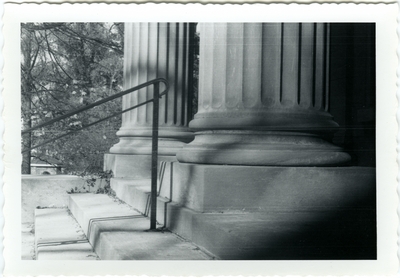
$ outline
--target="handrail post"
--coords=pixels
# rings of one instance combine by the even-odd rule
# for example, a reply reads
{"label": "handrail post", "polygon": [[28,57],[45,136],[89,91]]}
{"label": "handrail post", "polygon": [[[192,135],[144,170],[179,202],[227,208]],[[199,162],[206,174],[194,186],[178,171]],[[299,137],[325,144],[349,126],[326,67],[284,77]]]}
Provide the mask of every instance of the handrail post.
{"label": "handrail post", "polygon": [[153,107],[153,113],[152,136],[152,149],[151,172],[151,204],[150,225],[150,229],[152,230],[156,229],[157,202],[157,183],[158,151],[158,135],[159,113],[159,89],[160,85],[159,82],[154,83]]}

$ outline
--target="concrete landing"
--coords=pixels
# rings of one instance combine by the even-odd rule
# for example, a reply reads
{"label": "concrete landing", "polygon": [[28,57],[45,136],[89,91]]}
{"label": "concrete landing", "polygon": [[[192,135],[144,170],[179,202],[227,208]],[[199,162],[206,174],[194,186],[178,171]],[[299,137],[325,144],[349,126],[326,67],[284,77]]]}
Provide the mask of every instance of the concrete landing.
{"label": "concrete landing", "polygon": [[150,225],[150,220],[126,204],[103,194],[71,194],[70,197],[69,207],[87,236],[95,251],[102,260],[202,260],[213,259],[213,257],[204,252],[190,242],[186,241],[172,233],[168,231],[149,231]]}
{"label": "concrete landing", "polygon": [[96,260],[98,257],[93,251],[91,246],[79,225],[69,212],[68,209],[35,209],[35,251],[37,260]]}

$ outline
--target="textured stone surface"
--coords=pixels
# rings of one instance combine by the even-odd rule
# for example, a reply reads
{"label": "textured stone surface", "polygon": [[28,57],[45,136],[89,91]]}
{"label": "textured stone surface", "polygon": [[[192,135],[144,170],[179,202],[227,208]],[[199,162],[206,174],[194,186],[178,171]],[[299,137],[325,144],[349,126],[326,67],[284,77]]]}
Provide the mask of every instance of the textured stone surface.
{"label": "textured stone surface", "polygon": [[353,206],[354,201],[365,200],[358,205],[370,208],[375,206],[375,194],[376,188],[375,173],[376,169],[367,167],[282,167],[252,166],[206,165],[200,165],[180,163],[174,163],[174,169],[172,196],[172,201],[194,210],[203,211],[239,210],[264,211],[278,210],[283,211],[326,210],[345,209]]}
{"label": "textured stone surface", "polygon": [[266,212],[250,213],[246,212],[224,213],[199,213],[170,204],[168,208],[168,227],[173,231],[183,236],[211,252],[223,260],[314,260],[330,259],[334,260],[343,259],[376,259],[376,233],[375,210],[365,209],[354,209],[327,211],[283,212]]}

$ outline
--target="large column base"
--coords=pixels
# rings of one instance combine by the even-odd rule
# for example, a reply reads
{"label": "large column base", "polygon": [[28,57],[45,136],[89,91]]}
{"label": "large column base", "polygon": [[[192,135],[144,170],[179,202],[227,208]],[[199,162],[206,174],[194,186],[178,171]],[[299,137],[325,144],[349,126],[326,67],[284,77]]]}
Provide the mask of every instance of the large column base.
{"label": "large column base", "polygon": [[209,251],[221,259],[238,260],[263,260],[268,259],[277,260],[366,259],[373,260],[377,258],[376,245],[376,191],[375,168],[363,167],[264,167],[184,164],[174,162],[173,167],[172,202],[167,204],[166,218],[167,228],[192,241]]}
{"label": "large column base", "polygon": [[351,157],[339,147],[325,141],[316,135],[296,132],[289,132],[224,130],[218,131],[204,131],[195,133],[195,140],[184,147],[177,154],[178,161],[187,163],[208,164],[251,165],[282,166],[325,166],[340,165],[350,161]]}

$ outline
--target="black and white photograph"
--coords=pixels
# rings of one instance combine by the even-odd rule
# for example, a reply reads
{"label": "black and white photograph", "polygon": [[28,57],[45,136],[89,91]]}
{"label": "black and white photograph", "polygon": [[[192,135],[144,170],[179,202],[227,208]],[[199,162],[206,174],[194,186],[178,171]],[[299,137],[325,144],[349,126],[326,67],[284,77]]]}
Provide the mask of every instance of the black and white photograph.
{"label": "black and white photograph", "polygon": [[[260,7],[271,15],[264,17],[251,6],[243,6],[243,11],[253,8],[255,20],[239,16],[232,20],[214,15],[203,20],[198,16],[188,17],[197,10],[181,6],[189,14],[181,19],[146,17],[147,4],[133,11],[139,16],[104,16],[109,8],[102,6],[100,15],[85,19],[86,4],[77,16],[65,16],[78,7],[70,5],[54,9],[56,15],[43,17],[22,14],[12,22],[15,58],[12,71],[19,73],[13,101],[4,100],[4,120],[5,204],[7,204],[7,181],[17,181],[14,227],[21,227],[13,232],[20,251],[13,247],[11,275],[19,263],[34,266],[31,275],[78,275],[149,274],[154,272],[124,272],[122,266],[146,263],[174,268],[180,265],[210,267],[208,275],[219,274],[214,268],[219,263],[246,267],[255,262],[260,271],[251,266],[251,274],[365,274],[362,270],[380,274],[395,273],[398,267],[396,239],[397,174],[396,157],[396,57],[397,38],[390,40],[396,29],[396,15],[384,4],[375,6],[383,11],[380,18],[368,17],[371,5],[361,5],[359,18],[334,17],[336,6],[332,10],[320,8],[325,17],[279,16],[265,6]],[[69,264],[89,265],[90,271],[68,268]],[[52,272],[52,262],[64,264],[58,271]],[[16,124],[7,134],[7,122],[11,118]],[[14,137],[12,148],[7,146],[11,133]],[[310,272],[300,272],[302,261]],[[222,4],[213,13],[225,10]],[[6,206],[4,214],[6,226],[8,216]],[[5,84],[3,95],[10,94]],[[171,6],[165,5],[165,12],[171,11]],[[198,275],[194,267],[189,274]]]}

